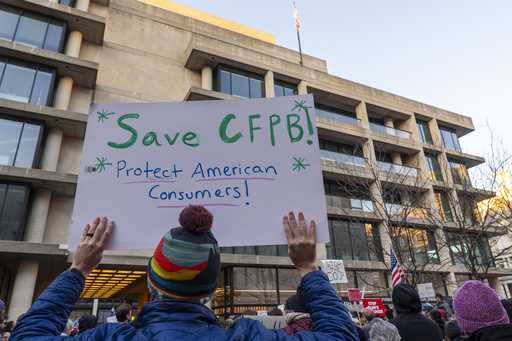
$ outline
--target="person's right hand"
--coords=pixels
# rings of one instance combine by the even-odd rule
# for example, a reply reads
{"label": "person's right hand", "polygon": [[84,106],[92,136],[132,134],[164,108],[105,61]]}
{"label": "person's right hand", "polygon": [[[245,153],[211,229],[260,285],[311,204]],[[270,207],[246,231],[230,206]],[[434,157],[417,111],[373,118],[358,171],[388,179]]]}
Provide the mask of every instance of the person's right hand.
{"label": "person's right hand", "polygon": [[294,213],[290,212],[288,215],[283,217],[283,225],[288,243],[288,250],[291,261],[303,276],[309,272],[317,270],[316,261],[316,223],[312,220],[308,227],[303,214],[301,211],[298,216],[299,220],[297,224]]}
{"label": "person's right hand", "polygon": [[106,217],[101,218],[97,217],[91,224],[87,224],[84,230],[79,244],[74,254],[71,269],[75,269],[81,272],[85,277],[100,263],[106,243],[110,240],[114,226],[114,222],[109,222]]}

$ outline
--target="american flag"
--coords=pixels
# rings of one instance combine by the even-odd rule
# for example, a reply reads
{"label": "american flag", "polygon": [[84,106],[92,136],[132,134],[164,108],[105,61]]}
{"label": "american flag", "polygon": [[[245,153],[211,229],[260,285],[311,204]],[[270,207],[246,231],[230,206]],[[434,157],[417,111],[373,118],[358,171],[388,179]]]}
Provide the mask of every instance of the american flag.
{"label": "american flag", "polygon": [[402,281],[403,272],[400,263],[399,263],[392,246],[391,246],[390,250],[390,254],[392,278],[392,286],[393,288]]}
{"label": "american flag", "polygon": [[293,5],[294,9],[293,14],[295,21],[296,31],[300,30],[301,24],[301,23],[298,10],[296,6],[295,2],[294,0]]}

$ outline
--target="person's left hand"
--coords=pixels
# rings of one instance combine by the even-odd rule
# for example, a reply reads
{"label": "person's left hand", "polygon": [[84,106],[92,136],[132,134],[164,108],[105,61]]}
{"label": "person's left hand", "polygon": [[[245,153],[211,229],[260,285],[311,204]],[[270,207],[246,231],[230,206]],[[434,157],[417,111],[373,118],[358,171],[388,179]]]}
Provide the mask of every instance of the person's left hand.
{"label": "person's left hand", "polygon": [[100,263],[106,243],[110,240],[114,226],[114,222],[109,222],[106,217],[101,218],[97,217],[91,224],[87,224],[84,230],[79,244],[74,254],[71,269],[75,269],[81,272],[85,277]]}

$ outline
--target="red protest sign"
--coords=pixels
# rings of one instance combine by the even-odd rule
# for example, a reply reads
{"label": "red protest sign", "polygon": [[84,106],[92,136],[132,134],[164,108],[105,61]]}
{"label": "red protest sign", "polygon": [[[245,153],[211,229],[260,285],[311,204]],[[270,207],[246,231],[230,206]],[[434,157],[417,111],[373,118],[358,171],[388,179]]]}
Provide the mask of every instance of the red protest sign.
{"label": "red protest sign", "polygon": [[348,291],[348,297],[350,302],[357,302],[361,301],[362,297],[361,291],[357,288],[349,288]]}
{"label": "red protest sign", "polygon": [[373,298],[371,299],[363,299],[363,307],[372,311],[376,316],[381,317],[385,317],[386,309],[384,305],[383,300],[380,298]]}

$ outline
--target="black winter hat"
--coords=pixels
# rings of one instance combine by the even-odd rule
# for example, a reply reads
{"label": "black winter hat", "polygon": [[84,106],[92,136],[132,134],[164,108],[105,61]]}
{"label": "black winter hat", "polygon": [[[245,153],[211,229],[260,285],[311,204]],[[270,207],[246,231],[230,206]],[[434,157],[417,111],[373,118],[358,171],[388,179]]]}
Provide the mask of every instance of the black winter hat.
{"label": "black winter hat", "polygon": [[401,283],[396,285],[392,293],[392,301],[396,311],[398,314],[403,313],[421,313],[421,301],[418,292],[412,286],[408,284]]}

